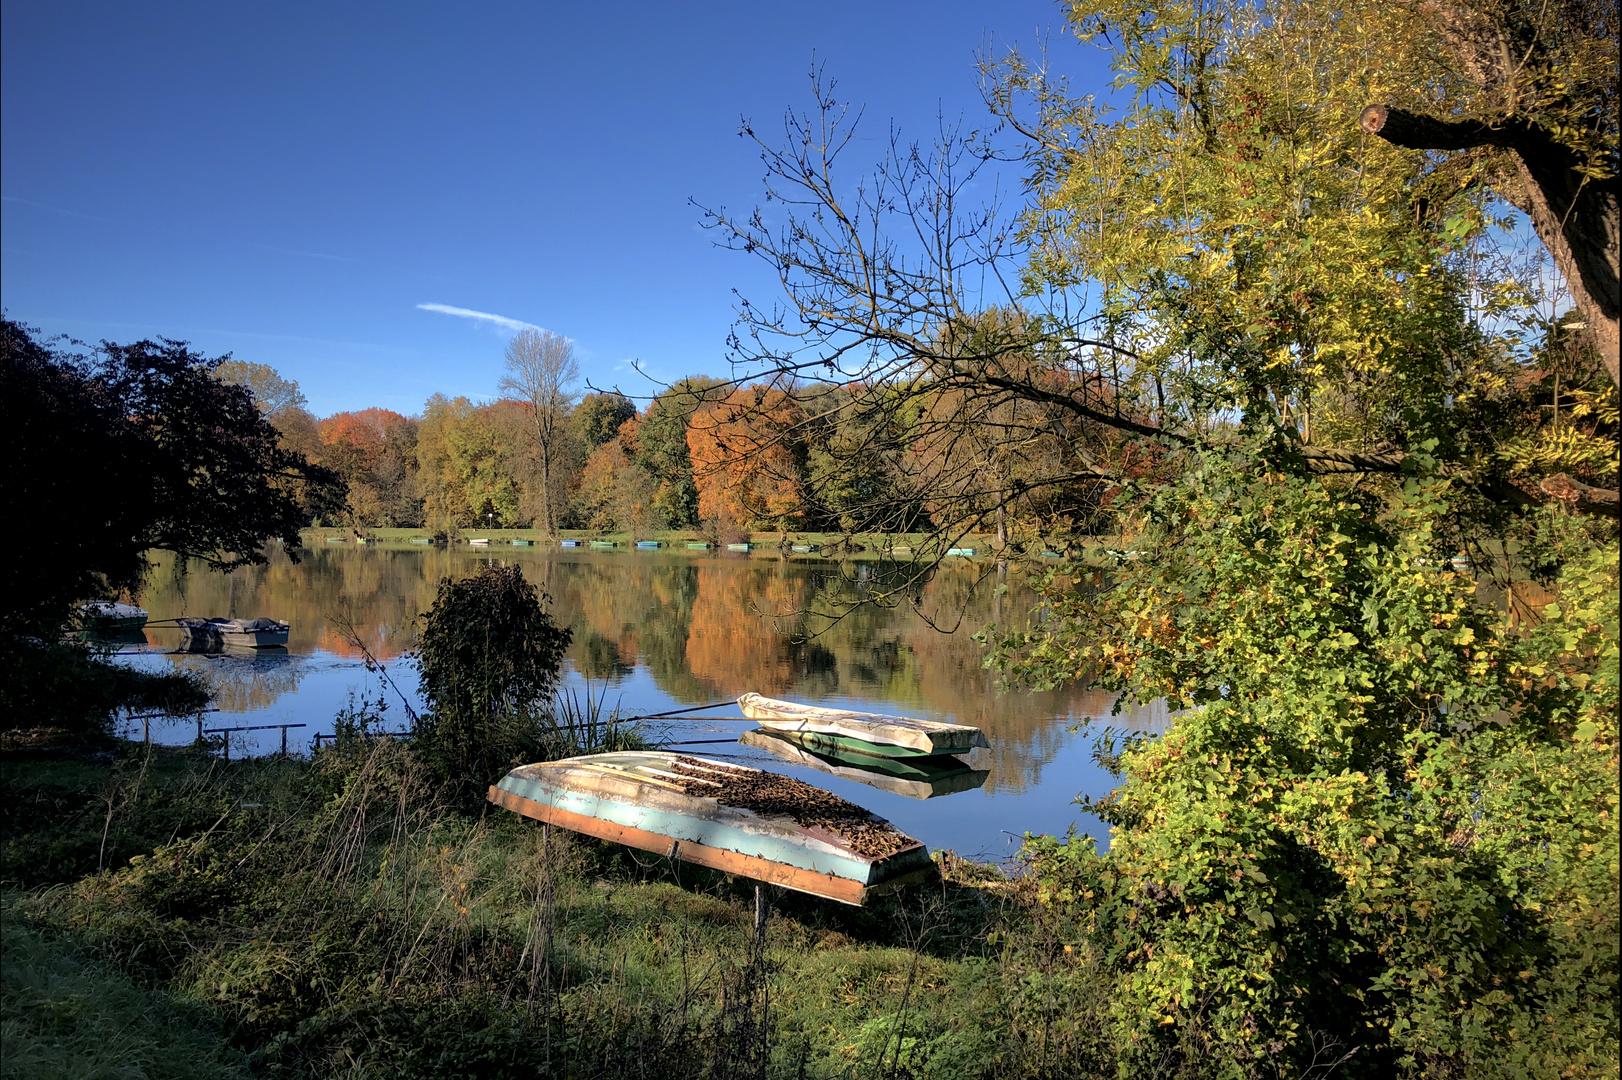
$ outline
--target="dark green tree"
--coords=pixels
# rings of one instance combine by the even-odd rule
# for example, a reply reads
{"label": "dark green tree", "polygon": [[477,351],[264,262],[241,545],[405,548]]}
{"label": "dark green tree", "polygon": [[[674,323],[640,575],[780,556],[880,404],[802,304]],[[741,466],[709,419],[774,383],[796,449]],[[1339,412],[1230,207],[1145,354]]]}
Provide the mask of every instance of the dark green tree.
{"label": "dark green tree", "polygon": [[615,436],[623,423],[635,417],[637,411],[635,405],[627,398],[616,392],[588,394],[580,401],[571,418],[575,432],[581,441],[587,454]]}
{"label": "dark green tree", "polygon": [[182,342],[159,338],[122,345],[106,342],[86,353],[39,339],[30,328],[7,319],[0,330],[0,428],[7,467],[0,476],[0,506],[15,529],[31,521],[54,536],[27,561],[9,560],[0,579],[0,624],[12,632],[46,633],[68,620],[75,602],[139,587],[147,570],[146,551],[159,548],[224,570],[265,562],[264,544],[275,537],[296,554],[309,491],[337,486],[336,476],[284,447],[247,388],[222,382],[216,372],[226,358],[207,359]]}

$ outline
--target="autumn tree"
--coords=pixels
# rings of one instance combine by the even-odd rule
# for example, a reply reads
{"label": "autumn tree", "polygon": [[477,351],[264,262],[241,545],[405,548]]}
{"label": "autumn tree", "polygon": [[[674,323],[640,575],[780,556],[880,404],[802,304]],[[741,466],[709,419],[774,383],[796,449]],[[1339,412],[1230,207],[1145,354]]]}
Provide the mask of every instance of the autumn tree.
{"label": "autumn tree", "polygon": [[633,417],[623,422],[617,432],[593,451],[583,467],[572,505],[573,511],[584,527],[600,530],[627,530],[640,533],[670,527],[670,523],[660,510],[657,498],[657,480],[639,461],[638,420]]}
{"label": "autumn tree", "polygon": [[480,407],[464,397],[449,399],[437,394],[428,399],[418,430],[417,457],[426,526],[446,533],[474,526],[515,527],[523,522],[522,505],[524,494],[514,463],[517,432],[530,422],[526,403],[508,401]]}
{"label": "autumn tree", "polygon": [[649,403],[637,426],[637,461],[655,481],[654,508],[671,528],[695,528],[700,522],[699,501],[687,436],[689,425],[697,412],[728,392],[722,380],[706,376],[689,376],[664,389]]}
{"label": "autumn tree", "polygon": [[499,384],[500,389],[525,403],[529,411],[528,431],[539,457],[542,525],[548,535],[556,535],[557,527],[553,503],[552,482],[553,463],[575,395],[571,388],[579,379],[579,368],[570,339],[550,331],[525,328],[509,341],[506,352],[506,372]]}
{"label": "autumn tree", "polygon": [[692,415],[686,434],[701,518],[721,529],[795,528],[803,514],[801,446],[796,442],[795,429],[806,419],[803,410],[783,391],[763,386],[744,386]]}
{"label": "autumn tree", "polygon": [[348,488],[347,505],[351,525],[393,527],[421,525],[421,501],[417,489],[417,421],[390,410],[373,408],[354,412],[338,413],[319,422],[323,463],[344,477]]}

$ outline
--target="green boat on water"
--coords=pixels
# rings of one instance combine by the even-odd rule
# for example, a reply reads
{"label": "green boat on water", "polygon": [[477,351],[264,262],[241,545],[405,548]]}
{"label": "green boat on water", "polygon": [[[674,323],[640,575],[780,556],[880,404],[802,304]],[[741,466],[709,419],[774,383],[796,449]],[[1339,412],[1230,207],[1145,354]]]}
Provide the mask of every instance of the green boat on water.
{"label": "green boat on water", "polygon": [[957,756],[883,757],[841,748],[836,752],[812,747],[813,740],[797,734],[758,729],[741,734],[739,744],[761,749],[784,761],[914,799],[927,799],[983,787],[990,770],[972,768]]}
{"label": "green boat on water", "polygon": [[794,735],[800,744],[814,750],[837,755],[856,753],[875,758],[897,758],[969,753],[973,748],[990,746],[982,732],[976,727],[896,716],[819,707],[772,699],[751,692],[739,697],[738,704],[745,717],[758,721],[762,727],[776,733]]}

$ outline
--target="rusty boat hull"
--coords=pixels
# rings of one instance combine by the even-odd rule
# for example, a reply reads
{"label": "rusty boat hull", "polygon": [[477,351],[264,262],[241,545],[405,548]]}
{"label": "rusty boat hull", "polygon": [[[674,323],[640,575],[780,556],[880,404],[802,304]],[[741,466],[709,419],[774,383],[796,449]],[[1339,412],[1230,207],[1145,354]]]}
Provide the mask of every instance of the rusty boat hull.
{"label": "rusty boat hull", "polygon": [[688,769],[760,771],[737,765],[665,752],[648,751],[602,754],[520,766],[489,789],[488,801],[527,817],[594,837],[858,907],[872,897],[935,877],[936,870],[925,845],[906,836],[900,849],[876,858],[859,853],[843,836],[828,830],[720,803],[714,798],[688,794],[676,769],[678,757]]}

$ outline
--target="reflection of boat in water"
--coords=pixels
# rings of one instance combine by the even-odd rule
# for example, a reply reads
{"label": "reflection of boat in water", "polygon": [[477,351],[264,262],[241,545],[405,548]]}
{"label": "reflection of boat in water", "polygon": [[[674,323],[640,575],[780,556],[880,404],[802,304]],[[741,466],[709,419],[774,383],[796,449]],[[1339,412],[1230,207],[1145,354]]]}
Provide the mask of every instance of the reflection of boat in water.
{"label": "reflection of boat in water", "polygon": [[984,785],[990,771],[972,768],[956,756],[876,757],[852,753],[837,756],[802,747],[798,735],[758,729],[741,734],[739,744],[762,749],[785,761],[911,798],[924,799],[980,788]]}
{"label": "reflection of boat in water", "polygon": [[237,647],[259,649],[270,647],[285,647],[288,643],[290,627],[288,623],[266,618],[254,620],[183,617],[175,620],[181,631],[181,649],[188,651],[216,650],[225,647]]}
{"label": "reflection of boat in water", "polygon": [[78,610],[82,628],[97,634],[112,634],[139,630],[148,621],[149,611],[136,606],[112,601],[96,601],[81,605]]}
{"label": "reflection of boat in water", "polygon": [[520,814],[589,835],[857,906],[873,895],[932,877],[935,871],[925,846],[859,807],[796,780],[747,767],[664,752],[629,752],[594,755],[519,767],[489,789],[490,801]]}
{"label": "reflection of boat in water", "polygon": [[745,717],[758,721],[762,727],[777,733],[793,733],[801,744],[817,752],[839,755],[850,751],[873,757],[903,757],[966,753],[975,748],[989,745],[979,728],[903,717],[810,706],[765,697],[753,692],[742,695],[737,702]]}

